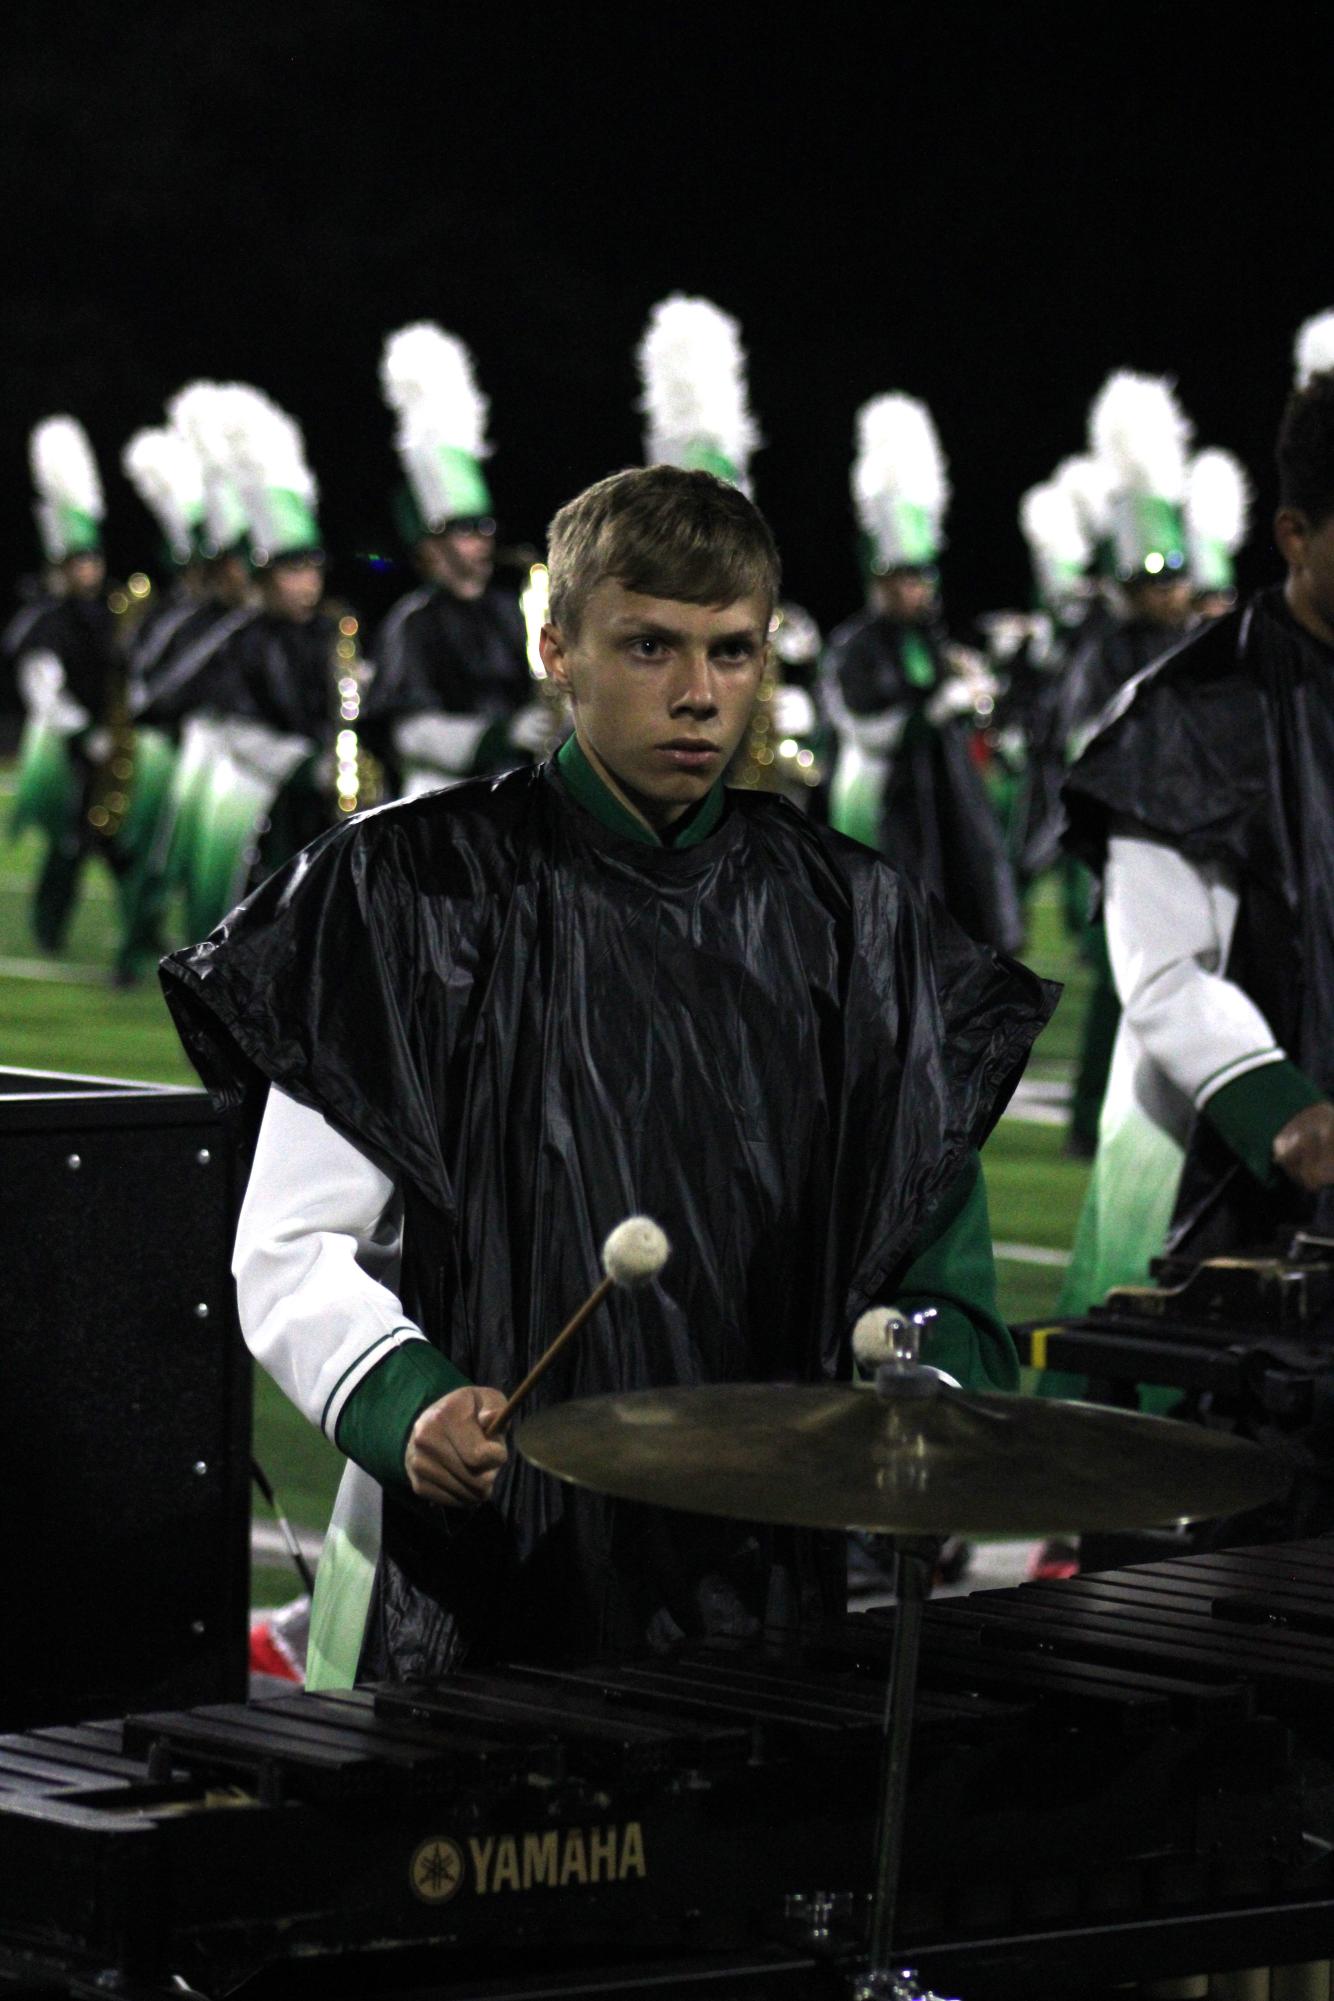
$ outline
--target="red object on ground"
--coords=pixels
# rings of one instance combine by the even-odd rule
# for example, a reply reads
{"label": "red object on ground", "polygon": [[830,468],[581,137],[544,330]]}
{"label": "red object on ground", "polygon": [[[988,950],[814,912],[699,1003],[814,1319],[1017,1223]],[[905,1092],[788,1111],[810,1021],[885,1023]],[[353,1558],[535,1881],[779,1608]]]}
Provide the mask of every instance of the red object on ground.
{"label": "red object on ground", "polygon": [[249,1668],[251,1672],[269,1675],[300,1684],[304,1678],[301,1670],[272,1628],[270,1621],[264,1620],[251,1625],[249,1636]]}
{"label": "red object on ground", "polygon": [[1079,1574],[1079,1553],[1076,1546],[1066,1541],[1054,1539],[1038,1545],[1028,1565],[1027,1576],[1029,1582],[1060,1581]]}

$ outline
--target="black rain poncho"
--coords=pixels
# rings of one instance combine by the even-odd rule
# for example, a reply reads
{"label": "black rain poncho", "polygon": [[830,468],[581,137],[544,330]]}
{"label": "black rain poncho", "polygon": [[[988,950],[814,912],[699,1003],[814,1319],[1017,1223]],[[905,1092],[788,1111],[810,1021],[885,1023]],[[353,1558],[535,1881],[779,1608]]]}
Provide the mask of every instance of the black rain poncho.
{"label": "black rain poncho", "polygon": [[[820,1380],[847,1374],[849,1328],[892,1277],[931,1210],[1004,1106],[1057,991],[968,938],[876,856],[809,823],[777,797],[735,794],[716,833],[683,850],[643,846],[612,833],[573,803],[550,766],[454,788],[365,816],[321,839],[257,891],[209,940],[164,962],[166,994],[188,1050],[210,1090],[252,1127],[270,1081],[319,1112],[399,1184],[405,1205],[401,1300],[425,1332],[471,1380],[512,1388],[599,1279],[602,1240],[625,1215],[645,1211],[665,1227],[674,1253],[658,1281],[613,1296],[535,1393],[532,1405],[605,1391],[734,1380]],[[362,1671],[431,1674],[474,1652],[538,1654],[641,1646],[658,1633],[736,1627],[765,1612],[780,1537],[742,1525],[653,1512],[563,1487],[512,1455],[489,1506],[465,1518],[386,1490],[376,1605]],[[803,1571],[812,1596],[842,1602],[838,1547],[826,1572]]]}

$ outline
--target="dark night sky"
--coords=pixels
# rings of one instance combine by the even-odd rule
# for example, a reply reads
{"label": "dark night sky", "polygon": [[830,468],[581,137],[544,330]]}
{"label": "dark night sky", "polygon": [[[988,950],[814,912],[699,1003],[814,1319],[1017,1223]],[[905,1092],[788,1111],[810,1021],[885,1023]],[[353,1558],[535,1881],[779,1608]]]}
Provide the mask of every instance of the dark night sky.
{"label": "dark night sky", "polygon": [[[493,480],[507,531],[533,540],[562,498],[640,452],[632,351],[650,303],[673,288],[704,292],[740,317],[751,356],[752,399],[769,443],[752,468],[756,493],[778,530],[792,589],[828,623],[857,597],[846,481],[854,408],[871,393],[903,387],[931,403],[955,479],[945,591],[959,613],[1020,598],[1028,585],[1014,514],[1019,492],[1082,443],[1085,410],[1107,370],[1120,364],[1175,375],[1200,439],[1239,451],[1272,508],[1269,456],[1298,322],[1334,301],[1329,78],[1334,31],[1309,10],[1251,10],[1238,30],[1213,6],[1082,8],[1043,4],[888,4],[868,30],[864,9],[824,7],[795,18],[747,5],[592,12],[336,0],[323,4],[26,4],[6,7],[0,122],[13,196],[6,217],[0,511],[13,573],[34,561],[24,454],[30,424],[67,408],[88,425],[108,480],[113,560],[123,569],[146,558],[151,531],[115,468],[124,439],[191,375],[254,379],[303,421],[335,552],[387,546],[390,424],[375,382],[382,336],[411,317],[432,316],[470,342],[493,407]],[[1262,529],[1246,570],[1257,581],[1272,569]]]}

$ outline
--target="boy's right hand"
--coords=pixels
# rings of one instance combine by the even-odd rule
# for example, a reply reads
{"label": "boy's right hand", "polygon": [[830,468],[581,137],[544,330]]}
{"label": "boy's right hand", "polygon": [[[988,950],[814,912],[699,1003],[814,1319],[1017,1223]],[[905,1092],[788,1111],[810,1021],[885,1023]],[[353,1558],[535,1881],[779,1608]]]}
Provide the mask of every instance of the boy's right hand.
{"label": "boy's right hand", "polygon": [[405,1452],[405,1468],[412,1491],[421,1498],[447,1506],[476,1507],[486,1500],[509,1453],[503,1439],[488,1437],[482,1429],[483,1416],[504,1406],[505,1393],[492,1388],[469,1385],[453,1390],[423,1411],[414,1423]]}
{"label": "boy's right hand", "polygon": [[1314,1193],[1334,1183],[1334,1108],[1326,1101],[1320,1101],[1305,1108],[1288,1121],[1273,1142],[1273,1157],[1277,1165],[1304,1189]]}

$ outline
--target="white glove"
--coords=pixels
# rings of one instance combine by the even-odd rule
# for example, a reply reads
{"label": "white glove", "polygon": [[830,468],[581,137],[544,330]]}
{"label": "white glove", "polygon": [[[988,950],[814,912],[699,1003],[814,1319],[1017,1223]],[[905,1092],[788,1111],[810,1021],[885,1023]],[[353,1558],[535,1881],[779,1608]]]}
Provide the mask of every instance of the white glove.
{"label": "white glove", "polygon": [[817,720],[814,704],[808,692],[797,684],[781,684],[776,688],[772,701],[773,732],[780,737],[800,737],[808,735],[815,729]]}
{"label": "white glove", "polygon": [[952,675],[946,678],[932,696],[925,709],[926,718],[933,726],[938,727],[957,717],[976,712],[978,689],[960,676]]}
{"label": "white glove", "polygon": [[19,691],[34,720],[64,736],[76,733],[91,721],[89,714],[70,694],[66,685],[64,671],[58,656],[47,650],[33,650],[20,657],[16,672]]}
{"label": "white glove", "polygon": [[533,701],[510,717],[506,732],[513,747],[535,756],[545,755],[551,747],[556,730],[556,719],[553,713],[553,706],[541,701]]}

